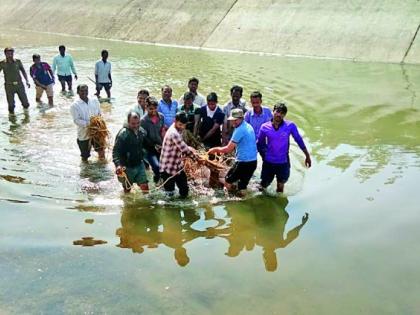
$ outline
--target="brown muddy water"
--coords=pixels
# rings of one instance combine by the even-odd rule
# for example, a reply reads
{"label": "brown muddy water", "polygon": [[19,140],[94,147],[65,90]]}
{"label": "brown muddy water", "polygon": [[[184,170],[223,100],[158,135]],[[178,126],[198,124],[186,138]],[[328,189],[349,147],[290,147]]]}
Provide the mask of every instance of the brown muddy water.
{"label": "brown muddy water", "polygon": [[41,313],[186,314],[420,314],[420,228],[420,138],[420,67],[391,64],[360,64],[329,60],[287,59],[267,56],[221,53],[24,32],[0,34],[0,48],[11,44],[27,69],[30,65],[32,53],[40,53],[44,61],[51,62],[59,44],[65,44],[75,60],[80,82],[89,84],[92,97],[94,85],[89,81],[101,49],[108,48],[113,66],[113,103],[102,103],[102,110],[114,136],[120,127],[126,112],[135,102],[138,88],[147,88],[157,96],[163,83],[172,85],[177,98],[184,92],[187,79],[193,75],[199,77],[201,94],[216,90],[223,104],[229,97],[229,89],[234,83],[244,86],[246,96],[254,90],[261,90],[266,105],[272,106],[280,98],[289,102],[289,118],[297,123],[313,156],[313,167],[308,170],[303,167],[303,156],[294,144],[291,149],[292,174],[284,196],[263,196],[253,192],[247,200],[228,200],[219,192],[196,193],[186,202],[167,200],[158,192],[146,199],[138,192],[124,196],[114,174],[112,165],[98,163],[94,157],[88,165],[81,165],[76,141],[76,130],[68,111],[74,98],[59,94],[59,86],[55,87],[56,106],[52,109],[35,105],[33,87],[28,92],[32,107],[26,115],[17,104],[16,117],[8,117],[3,86],[0,96],[0,314]]}

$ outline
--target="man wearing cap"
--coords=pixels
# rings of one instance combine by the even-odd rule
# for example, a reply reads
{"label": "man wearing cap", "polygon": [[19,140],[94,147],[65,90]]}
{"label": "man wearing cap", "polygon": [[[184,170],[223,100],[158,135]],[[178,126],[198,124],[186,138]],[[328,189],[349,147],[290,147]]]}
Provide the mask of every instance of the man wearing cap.
{"label": "man wearing cap", "polygon": [[8,105],[8,109],[10,114],[14,114],[15,104],[15,99],[14,101],[15,94],[17,94],[24,108],[27,109],[29,105],[28,99],[25,90],[20,74],[21,72],[26,82],[27,87],[30,88],[30,86],[26,72],[20,60],[18,59],[14,59],[14,49],[10,47],[4,48],[5,60],[0,61],[0,72],[4,71],[5,89]]}
{"label": "man wearing cap", "polygon": [[215,154],[220,153],[224,154],[229,153],[236,149],[236,153],[235,162],[231,169],[228,172],[225,178],[225,187],[231,192],[234,188],[233,184],[237,182],[237,188],[241,194],[246,188],[257,166],[257,151],[255,135],[254,131],[251,125],[244,120],[244,114],[242,109],[232,109],[231,115],[228,119],[232,124],[234,128],[235,128],[231,139],[227,145],[223,147],[216,147],[209,150],[207,154]]}
{"label": "man wearing cap", "polygon": [[70,110],[73,120],[77,127],[77,143],[79,147],[81,154],[82,161],[87,162],[90,156],[90,152],[93,145],[96,152],[101,160],[105,160],[105,148],[101,148],[97,143],[92,143],[92,142],[89,136],[88,127],[89,126],[91,117],[94,116],[101,115],[100,105],[98,99],[88,97],[88,86],[85,84],[80,84],[77,88],[77,92],[80,98],[71,105]]}
{"label": "man wearing cap", "polygon": [[41,58],[39,54],[33,54],[33,60],[34,64],[30,68],[30,74],[34,81],[36,89],[36,102],[41,102],[41,98],[44,91],[46,92],[48,99],[49,106],[53,106],[53,97],[54,75],[52,70],[49,64],[45,62],[41,62]]}
{"label": "man wearing cap", "polygon": [[264,189],[270,185],[276,175],[277,181],[277,192],[283,192],[284,186],[288,179],[290,174],[290,168],[289,149],[290,143],[289,139],[291,135],[305,155],[305,164],[308,168],[311,167],[311,158],[303,140],[298,131],[297,127],[294,122],[284,119],[287,113],[287,105],[283,102],[279,102],[274,107],[274,117],[272,121],[263,124],[260,129],[257,141],[257,147],[263,159],[263,163],[261,177],[261,187]]}

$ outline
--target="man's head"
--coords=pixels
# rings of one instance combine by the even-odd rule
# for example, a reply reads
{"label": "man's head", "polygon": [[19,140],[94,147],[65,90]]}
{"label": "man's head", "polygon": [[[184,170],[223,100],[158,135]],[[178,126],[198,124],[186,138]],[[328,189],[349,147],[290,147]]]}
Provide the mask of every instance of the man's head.
{"label": "man's head", "polygon": [[234,108],[236,109],[232,109],[230,117],[228,119],[231,123],[234,128],[238,127],[242,122],[244,118],[244,114],[242,109],[238,108]]}
{"label": "man's head", "polygon": [[273,112],[274,121],[278,123],[281,123],[286,115],[287,113],[287,107],[285,102],[284,101],[280,101],[282,102],[279,102],[274,105]]}
{"label": "man's head", "polygon": [[241,97],[242,97],[243,92],[243,88],[239,86],[235,85],[230,90],[230,91],[232,102],[235,105],[239,105]]}
{"label": "man's head", "polygon": [[155,116],[157,113],[158,102],[156,98],[154,97],[150,97],[150,96],[146,98],[147,107],[147,111],[150,117],[151,116]]}
{"label": "man's head", "polygon": [[32,58],[34,63],[36,64],[40,64],[41,60],[41,58],[39,54],[33,54]]}
{"label": "man's head", "polygon": [[186,127],[187,122],[188,124],[188,118],[185,112],[178,112],[175,117],[175,128],[179,131],[183,131]]}
{"label": "man's head", "polygon": [[189,91],[195,94],[197,94],[198,84],[199,86],[199,80],[195,77],[193,77],[189,79],[188,84]]}
{"label": "man's head", "polygon": [[14,54],[14,49],[11,47],[6,47],[4,50],[4,54],[7,59],[12,59]]}
{"label": "man's head", "polygon": [[88,86],[85,84],[79,84],[77,87],[77,93],[81,99],[86,101],[88,98]]}
{"label": "man's head", "polygon": [[195,96],[192,92],[186,92],[183,97],[184,101],[184,106],[187,110],[188,109],[193,105],[193,103]]}
{"label": "man's head", "polygon": [[172,88],[168,85],[164,85],[161,90],[162,94],[162,99],[166,102],[171,102],[172,92]]}
{"label": "man's head", "polygon": [[138,93],[137,98],[138,104],[143,108],[147,107],[146,106],[146,100],[148,96],[149,98],[149,91],[145,89],[141,89]]}
{"label": "man's head", "polygon": [[64,56],[65,55],[65,51],[66,49],[64,45],[60,45],[59,48],[59,52],[61,56]]}
{"label": "man's head", "polygon": [[140,119],[139,115],[135,112],[130,112],[127,117],[128,128],[134,131],[139,129],[140,123]]}
{"label": "man's head", "polygon": [[101,55],[102,59],[106,61],[108,58],[108,51],[106,50],[102,50]]}
{"label": "man's head", "polygon": [[262,103],[262,94],[258,91],[253,91],[250,96],[250,100],[251,104],[254,109],[258,108],[259,109],[261,107]]}
{"label": "man's head", "polygon": [[218,98],[217,94],[215,92],[211,92],[211,93],[207,95],[207,105],[210,110],[213,111],[216,109]]}

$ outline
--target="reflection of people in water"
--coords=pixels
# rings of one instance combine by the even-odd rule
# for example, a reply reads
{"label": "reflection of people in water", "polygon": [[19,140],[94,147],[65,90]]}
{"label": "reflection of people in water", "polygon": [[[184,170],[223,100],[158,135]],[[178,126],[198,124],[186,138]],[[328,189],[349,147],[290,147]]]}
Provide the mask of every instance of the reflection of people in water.
{"label": "reflection of people in water", "polygon": [[[202,237],[209,239],[220,237],[225,239],[230,243],[226,255],[230,257],[237,257],[245,248],[248,252],[259,246],[263,248],[263,260],[267,271],[275,271],[278,265],[275,251],[280,248],[284,248],[297,238],[301,229],[309,218],[307,214],[302,218],[302,222],[284,235],[285,229],[289,216],[285,209],[288,203],[287,199],[277,199],[258,198],[249,200],[245,203],[241,202],[230,203],[226,204],[227,215],[222,218],[217,218],[211,207],[205,207],[204,213],[204,221],[218,221],[217,226],[208,227],[204,230],[196,230],[192,227],[194,223],[200,220],[200,215],[193,209],[156,208],[152,209],[142,207],[137,203],[131,203],[127,201],[122,214],[121,221],[122,227],[118,229],[116,233],[120,238],[119,248],[131,248],[134,253],[143,253],[147,249],[157,248],[161,244],[174,250],[174,257],[179,266],[184,267],[190,262],[190,257],[187,252],[185,245],[190,242]],[[226,225],[226,219],[230,218],[230,224]]]}
{"label": "reflection of people in water", "polygon": [[151,248],[157,248],[161,242],[160,237],[161,232],[157,231],[160,224],[158,213],[155,209],[146,209],[139,210],[138,207],[134,203],[131,207],[127,204],[122,213],[121,220],[122,228],[117,229],[116,233],[120,238],[120,243],[118,246],[122,248],[131,248],[134,253],[144,253],[144,247]]}
{"label": "reflection of people in water", "polygon": [[288,203],[287,199],[267,199],[258,198],[249,200],[245,203],[231,203],[226,205],[226,210],[231,218],[230,233],[225,237],[229,242],[229,248],[226,254],[231,257],[238,256],[241,251],[245,248],[249,251],[253,249],[255,245],[259,246],[263,248],[263,260],[267,271],[275,271],[277,268],[277,259],[275,251],[276,249],[285,247],[298,237],[300,230],[308,220],[308,213],[302,219],[302,223],[289,231],[284,238],[284,232],[289,216],[285,209]]}
{"label": "reflection of people in water", "polygon": [[134,253],[143,253],[146,248],[156,248],[161,244],[174,249],[174,257],[179,266],[185,266],[189,263],[190,259],[184,246],[188,242],[199,236],[199,232],[196,233],[189,227],[201,217],[192,209],[177,210],[175,209],[150,209],[144,208],[140,210],[138,204],[127,202],[122,214],[121,221],[122,227],[115,232],[120,238],[120,243],[118,246],[122,248],[131,248]]}

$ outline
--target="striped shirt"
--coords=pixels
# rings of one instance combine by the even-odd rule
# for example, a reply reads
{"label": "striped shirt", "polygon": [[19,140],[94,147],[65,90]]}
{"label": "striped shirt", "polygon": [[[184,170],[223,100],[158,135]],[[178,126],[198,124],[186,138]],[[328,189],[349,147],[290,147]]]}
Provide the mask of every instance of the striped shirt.
{"label": "striped shirt", "polygon": [[162,149],[160,159],[160,172],[165,172],[171,175],[175,175],[183,169],[183,161],[182,159],[183,155],[188,155],[194,157],[193,153],[183,140],[181,135],[175,127],[174,123],[167,131],[163,140]]}

